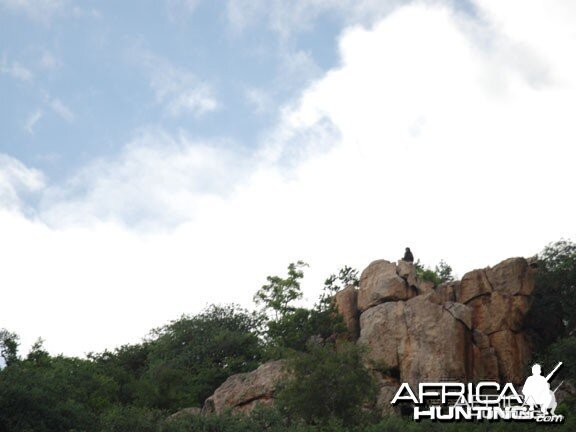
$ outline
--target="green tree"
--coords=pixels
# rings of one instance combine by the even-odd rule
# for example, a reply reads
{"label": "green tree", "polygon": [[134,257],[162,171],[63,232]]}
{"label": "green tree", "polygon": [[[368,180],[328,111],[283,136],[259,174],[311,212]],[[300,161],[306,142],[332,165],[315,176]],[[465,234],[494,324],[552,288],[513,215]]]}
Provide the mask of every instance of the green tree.
{"label": "green tree", "polygon": [[439,264],[433,269],[423,265],[418,259],[414,264],[416,272],[416,274],[420,280],[432,282],[436,286],[440,285],[440,284],[453,281],[454,279],[451,266],[450,266],[442,259]]}
{"label": "green tree", "polygon": [[359,283],[358,270],[355,269],[349,266],[345,266],[338,270],[338,274],[332,274],[325,280],[324,285],[323,292],[320,298],[320,302],[318,306],[319,309],[326,309],[332,307],[334,304],[334,295],[339,291],[349,286],[359,287]]}
{"label": "green tree", "polygon": [[292,263],[288,267],[288,278],[270,276],[266,279],[270,282],[257,292],[255,299],[264,304],[266,309],[275,311],[274,318],[266,321],[266,335],[269,348],[269,356],[275,358],[284,356],[288,350],[306,351],[309,342],[314,336],[323,340],[347,331],[344,324],[334,305],[334,294],[344,286],[351,285],[358,286],[357,271],[347,266],[339,270],[338,275],[333,274],[326,279],[323,292],[318,302],[313,308],[293,307],[290,302],[301,297],[300,282],[304,275],[302,269],[306,264],[300,261],[296,264]]}
{"label": "green tree", "polygon": [[127,405],[140,403],[143,401],[154,399],[148,394],[153,393],[152,384],[143,378],[144,373],[148,370],[148,358],[155,341],[146,341],[140,344],[125,345],[112,351],[107,350],[102,353],[89,353],[88,358],[92,360],[100,372],[110,377],[118,385],[118,390],[115,397],[115,401],[122,405]]}
{"label": "green tree", "polygon": [[545,358],[545,363],[547,367],[547,370],[551,370],[559,361],[563,361],[563,367],[559,370],[558,380],[569,380],[574,386],[576,383],[576,336],[568,336],[557,341],[548,348]]}
{"label": "green tree", "polygon": [[450,282],[454,280],[454,278],[451,266],[450,266],[443,260],[441,260],[439,264],[435,266],[435,272],[439,279],[441,283],[445,283]]}
{"label": "green tree", "polygon": [[562,319],[565,323],[568,334],[573,334],[576,329],[576,244],[568,240],[561,240],[554,243],[547,245],[539,255],[538,272],[536,294],[539,302],[547,303],[548,308],[560,311]]}
{"label": "green tree", "polygon": [[281,410],[290,418],[299,418],[309,424],[324,424],[336,419],[345,424],[351,424],[358,423],[362,418],[362,408],[365,402],[371,401],[375,395],[375,388],[371,374],[363,365],[361,351],[355,344],[343,342],[337,346],[331,344],[311,346],[308,353],[297,353],[289,360],[288,367],[291,373],[278,395],[278,404]]}
{"label": "green tree", "polygon": [[260,326],[259,317],[233,305],[228,306],[212,306],[200,314],[193,316],[185,316],[153,332],[147,359],[148,363],[146,370],[142,374],[141,389],[147,390],[141,394],[140,405],[172,410],[188,406],[201,406],[205,399],[231,375],[255,369],[263,358],[263,344],[257,330]]}
{"label": "green tree", "polygon": [[0,356],[4,361],[5,365],[8,366],[12,364],[18,360],[18,353],[19,339],[18,335],[5,329],[0,329]]}
{"label": "green tree", "polygon": [[43,348],[39,341],[25,359],[16,362],[0,371],[0,430],[14,432],[52,432],[78,430],[95,432],[99,430],[98,424],[100,415],[113,405],[117,388],[113,380],[98,371],[92,361],[61,356],[51,357]]}
{"label": "green tree", "polygon": [[277,319],[289,312],[295,309],[291,303],[298,299],[302,298],[302,293],[300,283],[304,275],[303,268],[308,266],[305,262],[299,261],[296,263],[290,263],[288,267],[288,275],[285,279],[279,276],[267,276],[268,283],[262,286],[256,293],[254,297],[255,303],[263,305],[264,310],[269,312],[272,311]]}

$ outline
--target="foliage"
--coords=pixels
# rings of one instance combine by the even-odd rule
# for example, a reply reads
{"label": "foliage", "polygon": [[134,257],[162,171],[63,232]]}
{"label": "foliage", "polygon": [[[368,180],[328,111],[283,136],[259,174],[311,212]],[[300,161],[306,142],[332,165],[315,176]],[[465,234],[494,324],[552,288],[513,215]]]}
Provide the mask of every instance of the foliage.
{"label": "foliage", "polygon": [[110,378],[100,373],[91,361],[60,356],[51,358],[38,344],[26,358],[12,363],[0,372],[0,430],[47,432],[75,430],[96,431],[99,415],[111,406],[116,390],[116,385]]}
{"label": "foliage", "polygon": [[541,358],[543,361],[544,370],[552,370],[560,360],[563,362],[563,366],[559,371],[558,376],[554,378],[557,381],[567,380],[576,386],[576,336],[570,336],[561,339],[549,346],[545,354]]}
{"label": "foliage", "polygon": [[258,335],[259,321],[258,317],[234,306],[212,306],[201,314],[191,317],[185,316],[153,332],[154,339],[147,357],[147,368],[142,374],[143,387],[149,390],[139,398],[142,405],[166,409],[175,409],[187,406],[200,406],[229,375],[254,370],[262,360],[263,352],[262,342]]}
{"label": "foliage", "polygon": [[15,362],[18,358],[18,354],[19,338],[16,334],[9,331],[5,329],[0,329],[0,356],[4,361],[5,365],[9,365]]}
{"label": "foliage", "polygon": [[302,298],[300,282],[304,275],[302,268],[309,266],[301,260],[296,263],[290,263],[288,267],[288,275],[285,279],[279,276],[267,276],[268,284],[263,285],[254,296],[254,300],[256,304],[262,304],[265,311],[270,311],[274,312],[277,319],[285,314],[294,310],[294,307],[290,304],[294,301]]}
{"label": "foliage", "polygon": [[539,268],[536,293],[538,303],[543,305],[548,311],[557,313],[559,311],[565,324],[567,333],[572,334],[576,329],[576,243],[566,240],[561,240],[546,246],[539,256]]}
{"label": "foliage", "polygon": [[[5,367],[0,370],[0,432],[118,431],[151,432],[242,432],[246,431],[293,432],[460,431],[530,431],[539,429],[537,424],[491,423],[468,424],[420,423],[394,417],[377,420],[365,411],[368,402],[374,400],[374,387],[370,373],[362,365],[360,349],[337,336],[346,329],[335,307],[334,294],[348,285],[358,286],[358,271],[346,266],[326,279],[323,292],[317,303],[309,308],[294,306],[295,301],[302,297],[301,284],[306,264],[300,261],[289,265],[287,277],[270,276],[254,298],[267,314],[250,312],[235,306],[213,306],[194,316],[184,316],[152,332],[144,342],[88,355],[87,359],[49,355],[40,338],[25,356],[18,356],[18,335],[4,329],[0,331],[0,356]],[[540,269],[535,292],[536,321],[553,330],[541,347],[540,359],[547,371],[562,360],[564,365],[555,383],[561,380],[576,382],[576,288],[576,244],[562,240],[546,247],[539,257]],[[184,407],[200,406],[229,375],[252,370],[269,357],[289,355],[289,366],[293,373],[278,393],[278,406],[258,409],[249,416],[231,415],[185,416],[172,421],[164,421],[168,415]],[[438,284],[452,279],[452,269],[443,260],[432,270],[416,262],[418,277]],[[560,431],[576,430],[575,401],[567,401],[559,406],[557,411],[567,414],[566,424],[554,427]],[[386,372],[393,375],[398,372],[387,367]]]}
{"label": "foliage", "polygon": [[452,268],[443,260],[437,265],[432,269],[421,264],[420,260],[417,260],[414,265],[418,278],[424,281],[432,282],[436,286],[441,285],[439,284],[450,282],[454,280],[454,277],[452,272]]}
{"label": "foliage", "polygon": [[[317,304],[312,309],[291,307],[288,303],[276,311],[275,318],[267,321],[265,334],[269,347],[269,357],[274,358],[285,356],[287,350],[306,351],[309,341],[314,338],[323,340],[334,337],[346,331],[342,318],[338,313],[334,304],[334,294],[344,286],[351,285],[358,286],[358,272],[350,267],[346,266],[340,269],[337,276],[333,274],[326,279],[323,292]],[[283,279],[277,276],[268,276],[268,281],[275,281],[273,292],[275,297],[284,299],[291,298],[295,299],[293,293],[300,290],[300,281],[303,277],[303,271],[294,272],[298,265],[301,269],[305,264],[300,260],[295,266],[292,262],[289,266],[289,275],[287,279]],[[269,308],[275,308],[278,302],[267,301]],[[261,290],[256,294],[255,298],[265,298]]]}
{"label": "foliage", "polygon": [[115,406],[103,414],[101,418],[101,425],[99,431],[104,432],[125,432],[129,431],[140,432],[156,432],[161,430],[161,421],[163,418],[163,412],[154,409],[131,406]]}
{"label": "foliage", "polygon": [[444,260],[441,260],[438,265],[435,266],[435,272],[438,276],[441,282],[441,283],[445,283],[450,282],[454,280],[454,277],[452,271],[452,267],[447,264]]}
{"label": "foliage", "polygon": [[107,351],[97,354],[92,353],[87,356],[92,360],[98,369],[100,371],[114,380],[118,387],[116,394],[116,402],[125,405],[141,403],[141,401],[147,399],[145,395],[152,390],[152,385],[144,380],[143,377],[148,368],[148,357],[152,349],[153,342],[143,342],[145,343],[130,345],[125,345],[113,351]]}
{"label": "foliage", "polygon": [[340,315],[332,310],[324,310],[299,308],[277,320],[269,322],[267,331],[272,357],[285,356],[288,350],[307,351],[309,343],[312,339],[326,340],[335,338],[336,336],[345,332],[346,328]]}
{"label": "foliage", "polygon": [[289,361],[290,377],[279,392],[278,401],[281,410],[285,412],[289,418],[299,418],[308,424],[323,424],[334,419],[349,424],[357,423],[362,417],[362,404],[373,399],[375,389],[370,372],[363,367],[360,349],[354,344],[343,342],[337,345],[317,345],[310,347],[309,353],[297,353]]}
{"label": "foliage", "polygon": [[343,268],[339,269],[338,274],[331,274],[325,281],[322,295],[321,295],[319,303],[317,307],[321,310],[326,310],[331,308],[334,304],[333,299],[335,294],[348,286],[358,287],[359,283],[358,270],[348,266],[344,266]]}

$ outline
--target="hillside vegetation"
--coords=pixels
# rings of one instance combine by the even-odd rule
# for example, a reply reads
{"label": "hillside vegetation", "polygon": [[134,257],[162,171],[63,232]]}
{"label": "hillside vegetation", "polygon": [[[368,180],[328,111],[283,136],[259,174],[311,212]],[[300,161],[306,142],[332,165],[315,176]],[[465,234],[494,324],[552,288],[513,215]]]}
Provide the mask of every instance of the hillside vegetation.
{"label": "hillside vegetation", "polygon": [[[358,285],[358,272],[347,266],[327,278],[322,295],[312,308],[295,307],[302,294],[300,285],[306,266],[303,262],[289,264],[286,276],[270,276],[254,297],[257,307],[253,312],[234,305],[213,305],[197,315],[187,315],[151,332],[142,342],[79,358],[49,355],[40,339],[27,354],[19,352],[18,336],[6,329],[0,330],[0,350],[5,366],[0,372],[0,432],[115,431],[185,432],[202,431],[359,431],[512,430],[525,431],[541,429],[539,424],[488,423],[476,424],[415,423],[408,418],[397,417],[381,418],[371,410],[370,402],[374,399],[375,385],[371,374],[364,368],[362,360],[363,351],[351,342],[342,318],[335,309],[333,298],[336,292],[349,285]],[[539,271],[530,319],[538,334],[535,356],[548,370],[560,359],[565,363],[561,378],[569,385],[576,385],[576,243],[562,240],[545,247],[539,256]],[[231,375],[251,371],[267,360],[287,359],[292,378],[283,383],[274,405],[255,410],[249,415],[220,414],[180,416],[167,421],[168,416],[186,407],[202,407],[206,399]],[[434,270],[417,263],[418,275],[435,283],[451,280],[451,268],[442,262]],[[565,424],[553,427],[558,430],[576,430],[576,412],[574,400],[569,399],[556,410],[566,416]]]}

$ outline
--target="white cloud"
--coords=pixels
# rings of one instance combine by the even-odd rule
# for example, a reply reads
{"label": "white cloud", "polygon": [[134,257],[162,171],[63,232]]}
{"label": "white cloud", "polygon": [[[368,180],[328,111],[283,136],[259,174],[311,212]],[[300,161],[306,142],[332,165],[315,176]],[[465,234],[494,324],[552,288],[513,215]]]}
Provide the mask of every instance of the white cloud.
{"label": "white cloud", "polygon": [[174,65],[168,61],[149,52],[141,51],[140,59],[150,76],[150,85],[156,96],[157,102],[163,106],[166,114],[176,117],[186,114],[199,116],[219,109],[219,103],[214,95],[214,91],[208,83],[202,81],[189,71]]}
{"label": "white cloud", "polygon": [[165,0],[166,7],[170,18],[176,20],[180,18],[188,16],[196,10],[200,3],[200,0]]}
{"label": "white cloud", "polygon": [[267,92],[262,89],[251,87],[246,89],[244,95],[247,102],[251,105],[253,109],[256,114],[262,114],[270,111],[274,108],[273,102],[271,96]]}
{"label": "white cloud", "polygon": [[28,117],[25,123],[25,130],[31,135],[35,134],[34,133],[34,127],[43,116],[43,112],[40,110],[36,110]]}
{"label": "white cloud", "polygon": [[62,227],[104,221],[114,221],[141,228],[173,227],[196,217],[201,208],[211,206],[213,202],[232,192],[238,179],[249,169],[249,158],[243,159],[242,155],[230,150],[230,144],[224,141],[207,143],[195,142],[182,133],[175,137],[160,130],[146,130],[139,133],[126,147],[122,155],[113,160],[96,161],[83,169],[65,185],[48,191],[42,204],[42,218],[51,225]]}
{"label": "white cloud", "polygon": [[0,154],[0,209],[5,209],[16,212],[20,215],[20,211],[26,210],[23,200],[26,196],[32,193],[39,192],[45,185],[42,173],[37,170],[27,167],[16,159],[6,155]]}
{"label": "white cloud", "polygon": [[86,10],[76,5],[74,5],[68,0],[0,0],[0,7],[15,13],[21,14],[32,20],[43,23],[49,23],[54,17],[59,16],[84,17],[99,17],[99,13],[94,9]]}
{"label": "white cloud", "polygon": [[55,70],[60,68],[61,64],[60,60],[55,57],[53,53],[47,50],[43,50],[40,59],[40,65],[43,69],[50,70]]}
{"label": "white cloud", "polygon": [[51,109],[59,116],[63,119],[68,122],[73,122],[75,118],[74,112],[66,105],[62,101],[57,98],[50,98],[48,103]]}
{"label": "white cloud", "polygon": [[9,63],[4,55],[0,63],[0,73],[5,74],[21,81],[28,82],[33,81],[33,74],[30,70],[26,68],[16,61]]}
{"label": "white cloud", "polygon": [[317,19],[325,15],[336,17],[349,24],[361,22],[367,24],[375,22],[382,18],[400,4],[408,2],[405,0],[293,0],[288,2],[281,0],[228,0],[226,8],[226,17],[236,30],[242,31],[249,27],[266,22],[269,28],[284,38],[311,29]]}
{"label": "white cloud", "polygon": [[67,5],[67,0],[0,0],[0,6],[12,11],[24,14],[29,18],[40,21],[45,21],[54,15],[62,12]]}
{"label": "white cloud", "polygon": [[[0,249],[1,285],[10,287],[3,301],[12,305],[3,316],[6,327],[23,334],[29,342],[41,334],[51,350],[78,353],[138,339],[146,330],[209,303],[235,301],[247,304],[267,275],[282,272],[287,262],[303,258],[312,265],[304,288],[318,287],[326,275],[345,263],[362,268],[375,258],[397,259],[408,245],[423,262],[433,264],[444,258],[459,272],[495,263],[502,258],[536,253],[546,242],[573,235],[576,212],[573,196],[576,128],[571,115],[575,111],[576,61],[570,54],[576,49],[572,11],[542,6],[542,10],[522,2],[522,14],[510,12],[502,2],[479,2],[480,22],[438,5],[417,4],[401,8],[371,28],[351,27],[340,38],[341,64],[304,90],[296,104],[284,108],[279,125],[265,137],[259,151],[252,156],[231,150],[233,143],[200,143],[184,135],[149,130],[136,137],[117,160],[100,161],[84,169],[63,188],[45,187],[42,205],[35,219],[26,219],[11,211],[0,212],[0,236],[10,248]],[[156,220],[167,229],[140,229],[143,215],[151,225]],[[527,31],[538,21],[539,32]],[[18,191],[7,195],[18,202]]]}

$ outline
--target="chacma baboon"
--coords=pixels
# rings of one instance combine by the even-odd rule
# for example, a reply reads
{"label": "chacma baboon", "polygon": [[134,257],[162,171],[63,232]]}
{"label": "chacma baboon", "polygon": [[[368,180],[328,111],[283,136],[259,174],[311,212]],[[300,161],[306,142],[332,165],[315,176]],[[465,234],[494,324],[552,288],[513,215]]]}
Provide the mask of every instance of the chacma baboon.
{"label": "chacma baboon", "polygon": [[410,262],[410,263],[414,262],[414,257],[411,251],[410,252],[410,248],[406,247],[405,252],[403,259],[403,261]]}

